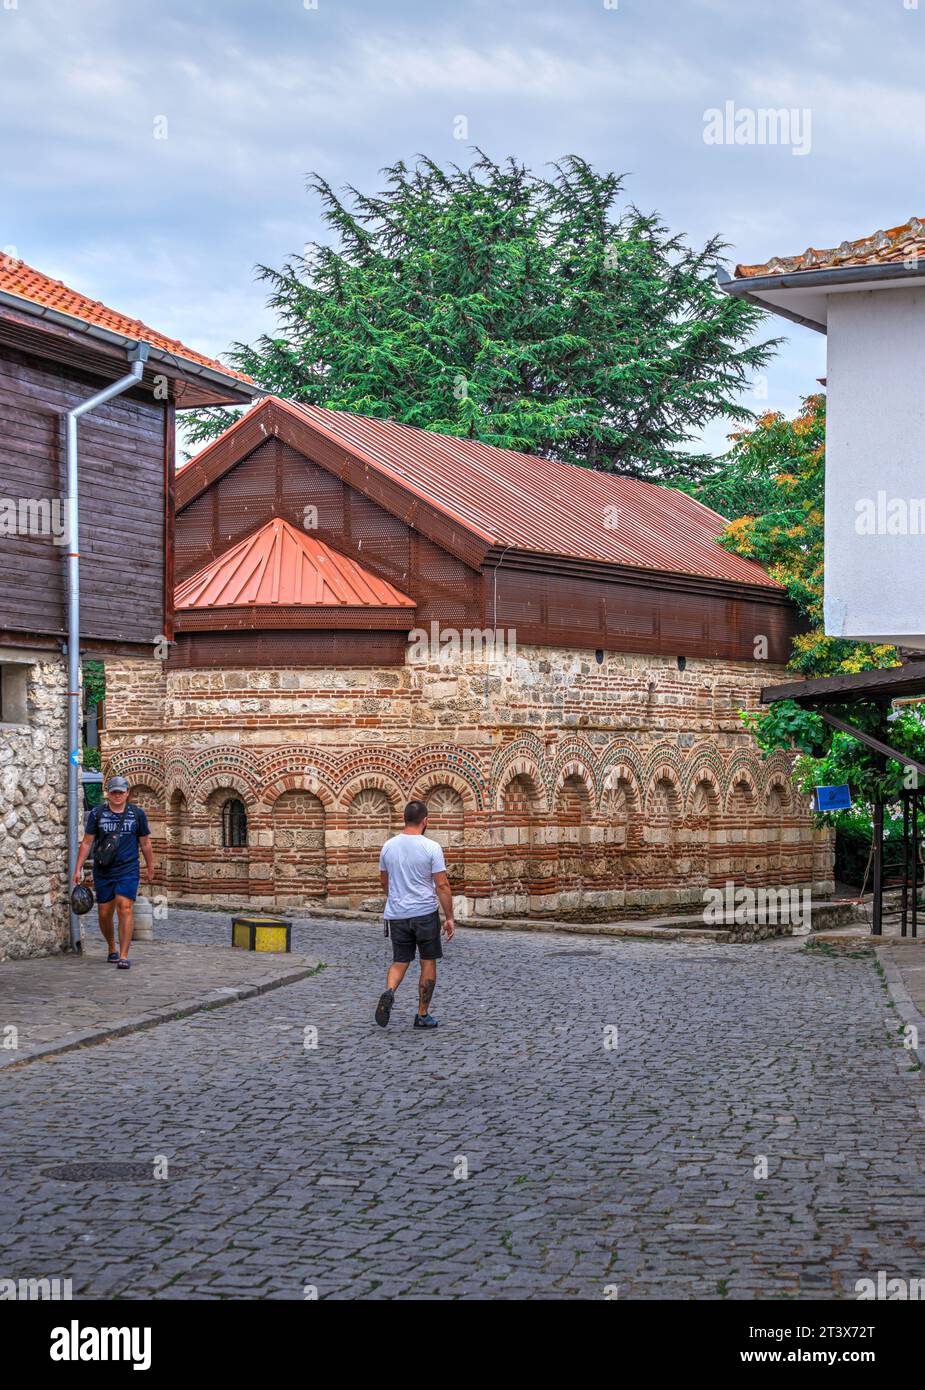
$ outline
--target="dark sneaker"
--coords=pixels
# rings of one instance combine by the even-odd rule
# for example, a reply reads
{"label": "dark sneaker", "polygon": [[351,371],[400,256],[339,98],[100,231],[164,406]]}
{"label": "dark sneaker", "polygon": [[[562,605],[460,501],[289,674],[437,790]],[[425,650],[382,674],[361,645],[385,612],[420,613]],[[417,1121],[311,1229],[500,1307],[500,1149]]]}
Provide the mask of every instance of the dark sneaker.
{"label": "dark sneaker", "polygon": [[414,1025],[414,1029],[435,1029],[438,1025],[437,1021],[428,1013],[422,1016],[418,1014],[415,1016]]}
{"label": "dark sneaker", "polygon": [[391,989],[387,989],[380,997],[375,1012],[375,1021],[380,1027],[384,1027],[388,1024],[392,1007],[394,1003],[394,993]]}

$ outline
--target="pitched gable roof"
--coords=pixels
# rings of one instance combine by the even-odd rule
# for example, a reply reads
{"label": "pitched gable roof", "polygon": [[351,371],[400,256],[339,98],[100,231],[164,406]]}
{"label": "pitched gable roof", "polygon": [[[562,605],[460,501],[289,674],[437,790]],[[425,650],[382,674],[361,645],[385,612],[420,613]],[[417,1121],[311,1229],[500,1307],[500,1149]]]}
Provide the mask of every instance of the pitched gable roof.
{"label": "pitched gable roof", "polygon": [[247,385],[253,385],[251,378],[151,328],[141,321],[109,308],[18,260],[0,256],[0,291],[35,305],[134,341],[143,341],[167,354]]}
{"label": "pitched gable roof", "polygon": [[[443,435],[399,424],[269,397],[188,463],[177,478],[177,507],[182,510],[268,436],[277,435],[451,550],[461,534],[468,538],[477,566],[489,552],[515,552],[703,578],[779,591],[782,587],[755,563],[727,551],[715,540],[727,524],[724,518],[687,495],[673,489],[496,447],[476,440]],[[439,534],[427,528],[434,517],[441,522]]]}

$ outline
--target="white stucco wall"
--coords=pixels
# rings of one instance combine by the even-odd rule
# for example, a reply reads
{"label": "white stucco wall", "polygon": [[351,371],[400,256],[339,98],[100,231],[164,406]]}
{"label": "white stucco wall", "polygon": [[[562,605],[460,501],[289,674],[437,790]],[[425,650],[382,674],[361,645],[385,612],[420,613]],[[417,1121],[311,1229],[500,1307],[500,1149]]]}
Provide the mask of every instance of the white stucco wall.
{"label": "white stucco wall", "polygon": [[828,635],[902,643],[925,648],[925,289],[900,289],[833,293],[828,300],[828,395],[825,521],[825,629]]}

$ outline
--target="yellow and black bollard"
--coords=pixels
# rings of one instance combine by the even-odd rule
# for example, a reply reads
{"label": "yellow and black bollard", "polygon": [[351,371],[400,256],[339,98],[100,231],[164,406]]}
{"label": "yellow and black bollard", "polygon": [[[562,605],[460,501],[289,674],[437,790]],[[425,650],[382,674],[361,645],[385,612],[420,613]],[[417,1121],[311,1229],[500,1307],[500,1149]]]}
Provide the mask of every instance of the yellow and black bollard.
{"label": "yellow and black bollard", "polygon": [[232,918],[232,946],[246,950],[262,952],[282,952],[289,953],[291,949],[291,921],[280,917],[257,913],[241,915]]}

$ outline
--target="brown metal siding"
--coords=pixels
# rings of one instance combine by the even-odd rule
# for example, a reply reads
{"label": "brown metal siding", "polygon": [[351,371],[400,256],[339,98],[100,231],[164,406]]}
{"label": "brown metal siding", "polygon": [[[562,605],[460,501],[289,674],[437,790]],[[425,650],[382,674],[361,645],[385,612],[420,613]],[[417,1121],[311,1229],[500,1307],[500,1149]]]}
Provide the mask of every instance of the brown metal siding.
{"label": "brown metal siding", "polygon": [[494,574],[487,570],[486,589],[489,625],[514,630],[518,644],[534,643],[586,649],[752,660],[756,657],[756,637],[767,637],[767,661],[787,663],[791,640],[798,627],[796,611],[787,603],[656,588],[630,582],[608,582],[543,573],[501,570],[497,574],[497,620],[493,618],[495,603]]}
{"label": "brown metal siding", "polygon": [[399,666],[404,664],[407,634],[403,632],[327,631],[307,632],[280,631],[252,632],[180,633],[167,665],[169,669],[213,667],[330,667]]}
{"label": "brown metal siding", "polygon": [[[163,632],[165,572],[164,547],[165,404],[135,392],[113,401],[80,422],[81,552],[82,634],[114,642],[151,643]],[[0,348],[0,496],[7,498],[62,498],[65,479],[64,438],[66,410],[100,389],[105,382],[73,370],[58,368],[7,348]],[[5,536],[0,576],[0,628],[26,633],[62,635],[66,631],[64,549],[52,537]]]}

